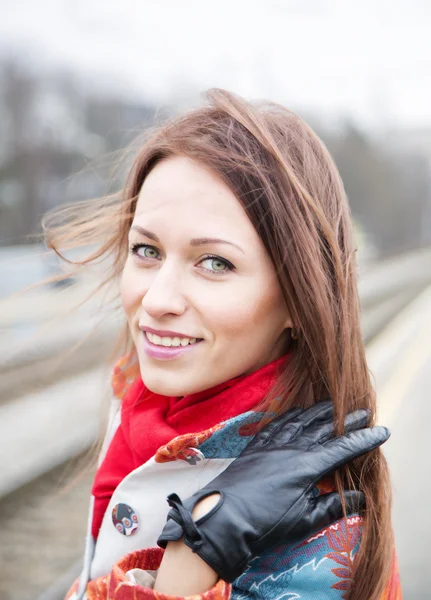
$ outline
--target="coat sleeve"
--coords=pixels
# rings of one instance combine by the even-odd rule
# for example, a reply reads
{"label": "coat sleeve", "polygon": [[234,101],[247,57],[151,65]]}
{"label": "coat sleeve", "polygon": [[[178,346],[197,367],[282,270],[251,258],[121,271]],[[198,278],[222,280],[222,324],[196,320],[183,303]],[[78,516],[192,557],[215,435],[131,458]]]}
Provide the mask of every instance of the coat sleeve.
{"label": "coat sleeve", "polygon": [[[91,580],[87,585],[84,600],[229,600],[231,596],[232,586],[222,580],[218,581],[214,587],[204,593],[186,597],[168,595],[153,591],[149,581],[153,580],[160,565],[164,551],[160,548],[150,548],[130,553],[115,563],[110,573],[106,576]],[[67,594],[64,600],[76,600],[80,581],[76,581]]]}

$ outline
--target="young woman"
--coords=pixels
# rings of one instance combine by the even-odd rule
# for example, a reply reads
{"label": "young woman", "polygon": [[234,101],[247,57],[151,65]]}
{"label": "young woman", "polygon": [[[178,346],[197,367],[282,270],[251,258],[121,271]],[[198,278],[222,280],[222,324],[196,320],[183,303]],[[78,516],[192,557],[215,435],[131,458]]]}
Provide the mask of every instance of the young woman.
{"label": "young woman", "polygon": [[60,225],[44,220],[49,245],[59,251],[72,241],[101,243],[85,264],[110,256],[113,271],[106,280],[120,279],[121,304],[127,319],[128,347],[112,373],[114,398],[110,421],[94,482],[83,572],[68,594],[67,599],[272,598],[376,600],[401,598],[391,523],[391,495],[387,465],[379,447],[390,435],[386,428],[374,427],[376,406],[361,335],[354,246],[349,208],[339,173],[321,141],[298,116],[277,104],[252,104],[224,90],[210,90],[207,105],[166,122],[148,133],[120,199],[76,205],[66,211],[67,223]]}

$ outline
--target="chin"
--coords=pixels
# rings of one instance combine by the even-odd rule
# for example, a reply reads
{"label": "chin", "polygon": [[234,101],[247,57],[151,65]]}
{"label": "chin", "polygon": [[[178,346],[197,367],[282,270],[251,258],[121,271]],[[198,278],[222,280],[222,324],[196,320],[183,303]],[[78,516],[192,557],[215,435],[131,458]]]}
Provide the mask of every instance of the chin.
{"label": "chin", "polygon": [[165,396],[170,396],[177,397],[184,396],[206,388],[198,388],[189,382],[185,384],[174,374],[168,375],[164,372],[157,373],[155,368],[149,369],[147,367],[143,369],[141,367],[141,377],[144,384],[147,389],[154,393]]}
{"label": "chin", "polygon": [[186,395],[182,393],[178,393],[178,388],[169,386],[165,384],[148,380],[147,378],[142,377],[142,380],[146,388],[153,393],[165,396],[181,396]]}

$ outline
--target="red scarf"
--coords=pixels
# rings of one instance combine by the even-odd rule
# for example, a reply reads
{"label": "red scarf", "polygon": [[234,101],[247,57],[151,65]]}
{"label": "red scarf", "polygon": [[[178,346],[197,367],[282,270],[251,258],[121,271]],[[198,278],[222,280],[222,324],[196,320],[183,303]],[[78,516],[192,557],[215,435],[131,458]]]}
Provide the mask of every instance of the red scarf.
{"label": "red scarf", "polygon": [[93,538],[97,538],[102,520],[112,494],[120,482],[132,471],[150,459],[160,447],[165,445],[179,435],[199,432],[253,409],[274,382],[279,368],[290,355],[288,354],[267,364],[251,374],[239,376],[206,390],[182,397],[169,397],[153,393],[145,387],[140,377],[132,384],[122,400],[121,415],[121,422],[110,444],[104,459],[96,474],[92,490],[95,500],[92,527]]}

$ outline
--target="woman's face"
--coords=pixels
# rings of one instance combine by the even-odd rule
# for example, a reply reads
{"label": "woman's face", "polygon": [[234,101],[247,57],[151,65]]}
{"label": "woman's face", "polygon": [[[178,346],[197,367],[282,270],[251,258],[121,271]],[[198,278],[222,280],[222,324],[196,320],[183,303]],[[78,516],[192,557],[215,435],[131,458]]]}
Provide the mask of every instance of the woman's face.
{"label": "woman's face", "polygon": [[[235,195],[217,175],[187,157],[178,156],[160,161],[144,180],[129,235],[129,252],[122,276],[121,287],[122,303],[137,351],[143,383],[153,392],[171,396],[181,396],[202,391],[237,376],[252,372],[286,353],[286,328],[293,326],[272,263],[257,233]],[[147,336],[146,327],[159,332],[159,337]]]}

